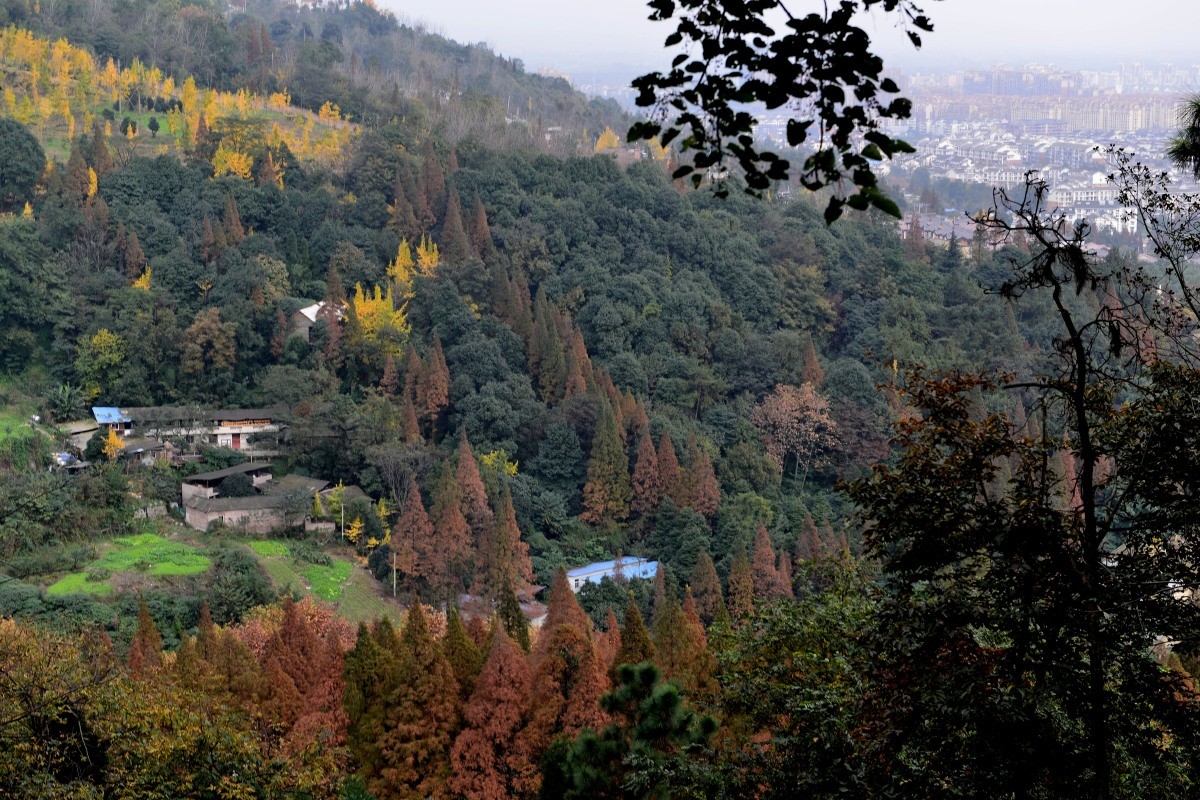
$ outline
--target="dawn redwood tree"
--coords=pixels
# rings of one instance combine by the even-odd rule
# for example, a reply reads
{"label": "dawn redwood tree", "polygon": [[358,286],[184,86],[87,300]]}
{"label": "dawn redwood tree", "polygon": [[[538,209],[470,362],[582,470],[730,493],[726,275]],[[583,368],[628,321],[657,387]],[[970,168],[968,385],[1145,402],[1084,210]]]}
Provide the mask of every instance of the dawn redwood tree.
{"label": "dawn redwood tree", "polygon": [[456,737],[451,754],[452,775],[449,788],[455,795],[478,800],[502,800],[529,795],[537,784],[535,764],[524,749],[514,745],[518,735],[527,723],[531,691],[531,676],[526,656],[500,626],[493,634],[491,648],[475,689],[463,710],[463,727]]}
{"label": "dawn redwood tree", "polygon": [[628,515],[631,491],[627,457],[617,429],[616,421],[610,409],[605,409],[593,440],[588,466],[587,481],[584,488],[584,511],[580,518],[584,521],[597,526],[609,527],[626,519]]}
{"label": "dawn redwood tree", "polygon": [[796,541],[796,561],[806,563],[818,560],[826,554],[827,550],[826,544],[822,542],[818,529],[810,514],[806,511],[799,535]]}
{"label": "dawn redwood tree", "polygon": [[825,374],[819,359],[811,336],[806,336],[804,349],[802,354],[801,377],[803,382],[812,384],[816,388],[821,387],[824,382]]}
{"label": "dawn redwood tree", "polygon": [[655,648],[637,605],[631,596],[624,615],[624,621],[621,631],[621,644],[613,661],[613,670],[611,675],[615,675],[615,666],[628,663],[634,664],[655,660]]}
{"label": "dawn redwood tree", "polygon": [[460,707],[458,687],[451,666],[430,632],[422,605],[415,601],[410,607],[401,640],[398,668],[400,681],[390,704],[381,745],[382,768],[379,779],[369,786],[380,800],[439,797],[447,797],[450,774],[450,750],[459,721]]}
{"label": "dawn redwood tree", "polygon": [[716,516],[720,503],[720,490],[711,459],[693,434],[689,442],[687,465],[684,471],[684,484],[687,497],[686,505],[710,520]]}
{"label": "dawn redwood tree", "polygon": [[723,596],[721,584],[712,559],[707,550],[703,550],[700,554],[692,573],[689,585],[690,591],[694,598],[698,613],[705,625],[711,625],[716,617],[718,608],[723,602]]}
{"label": "dawn redwood tree", "polygon": [[439,542],[434,536],[434,529],[421,497],[420,489],[414,477],[410,477],[406,495],[393,529],[391,541],[393,551],[396,555],[399,570],[412,579],[421,579],[429,586],[440,576],[446,575],[449,571],[444,562],[445,553]]}
{"label": "dawn redwood tree", "polygon": [[743,548],[739,548],[733,559],[728,581],[727,593],[728,599],[727,604],[729,613],[735,621],[751,616],[754,611],[755,588],[751,570],[750,561]]}
{"label": "dawn redwood tree", "polygon": [[777,599],[791,595],[790,582],[786,580],[777,567],[777,557],[765,526],[760,522],[757,527],[754,538],[751,566],[755,597],[761,600]]}
{"label": "dawn redwood tree", "polygon": [[415,347],[409,346],[405,363],[404,386],[404,394],[407,401],[412,403],[415,407],[419,404],[418,389],[424,380],[423,376],[425,367],[416,351]]}
{"label": "dawn redwood tree", "polygon": [[379,383],[379,387],[384,396],[390,399],[394,397],[400,388],[399,374],[394,355],[389,353],[386,359],[383,373]]}
{"label": "dawn redwood tree", "polygon": [[[577,597],[571,588],[565,568],[560,567],[554,574],[547,606],[547,612],[542,625],[543,631],[552,631],[563,625],[575,628],[583,635],[591,638],[592,622],[579,603]],[[538,646],[534,650],[533,658],[535,663],[545,657],[547,641],[539,636]]]}
{"label": "dawn redwood tree", "polygon": [[631,501],[631,510],[635,515],[642,516],[653,511],[658,505],[661,495],[662,483],[656,454],[652,440],[648,433],[641,436],[638,446],[634,470],[631,481],[632,496]]}
{"label": "dawn redwood tree", "polygon": [[677,507],[686,505],[686,499],[684,495],[678,457],[672,442],[669,431],[664,431],[660,439],[657,451],[657,461],[660,472],[660,499],[671,499]]}
{"label": "dawn redwood tree", "polygon": [[620,626],[613,607],[609,605],[604,623],[603,629],[595,632],[593,638],[596,650],[602,669],[609,670],[615,663],[615,659],[621,645],[621,635]]}
{"label": "dawn redwood tree", "polygon": [[456,478],[462,501],[462,511],[473,533],[475,552],[486,552],[489,548],[495,522],[478,466],[464,429],[461,436],[456,456]]}
{"label": "dawn redwood tree", "polygon": [[608,682],[595,651],[590,635],[575,625],[563,624],[553,629],[543,628],[540,633],[533,663],[532,687],[527,724],[520,734],[516,746],[524,749],[537,764],[558,737],[573,737],[586,727],[599,728],[606,720],[599,706],[599,699],[606,689]]}
{"label": "dawn redwood tree", "polygon": [[653,662],[662,670],[664,677],[677,682],[688,696],[710,696],[715,690],[713,679],[716,664],[707,649],[707,637],[696,613],[694,601],[689,592],[686,596],[688,614],[674,594],[668,596],[662,613],[657,616],[653,631],[654,653]]}
{"label": "dawn redwood tree", "polygon": [[454,604],[464,588],[464,583],[473,553],[473,542],[470,527],[462,511],[462,494],[455,475],[446,465],[435,485],[431,519],[435,532],[435,547],[439,551],[431,564],[428,577],[435,597]]}
{"label": "dawn redwood tree", "polygon": [[435,335],[430,351],[428,363],[422,371],[416,390],[416,399],[421,415],[428,420],[430,441],[436,437],[439,419],[449,402],[450,376],[440,340]]}
{"label": "dawn redwood tree", "polygon": [[139,608],[135,632],[128,657],[129,670],[136,677],[145,677],[157,671],[162,665],[162,639],[152,618],[144,598],[139,598]]}

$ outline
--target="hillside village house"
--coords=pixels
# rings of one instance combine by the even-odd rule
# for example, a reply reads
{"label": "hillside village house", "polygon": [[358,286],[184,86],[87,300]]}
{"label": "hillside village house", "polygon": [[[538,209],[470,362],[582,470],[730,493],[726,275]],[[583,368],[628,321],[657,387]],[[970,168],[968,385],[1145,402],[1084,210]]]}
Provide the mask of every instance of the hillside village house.
{"label": "hillside village house", "polygon": [[196,450],[202,445],[214,445],[234,449],[250,459],[262,459],[277,456],[279,452],[271,446],[268,434],[278,432],[282,425],[277,421],[282,414],[282,409],[239,409],[207,410],[191,406],[124,408],[98,406],[91,408],[99,430],[104,433],[111,429],[127,439],[133,435],[160,442],[173,441],[187,450]]}
{"label": "hillside village house", "polygon": [[[327,305],[326,301],[322,301],[300,309],[293,313],[290,318],[290,335],[300,336],[305,342],[309,342],[312,328],[320,317],[321,312]],[[337,314],[338,318],[342,319],[344,314],[343,310],[338,309]]]}
{"label": "hillside village house", "polygon": [[[246,463],[219,470],[197,474],[185,478],[181,487],[181,497],[187,525],[205,532],[215,522],[252,533],[266,534],[305,523],[313,494],[328,491],[329,483],[325,480],[296,475],[288,475],[277,481],[272,478],[271,465]],[[237,473],[248,476],[258,493],[242,497],[224,497],[220,495],[220,486],[225,479]]]}

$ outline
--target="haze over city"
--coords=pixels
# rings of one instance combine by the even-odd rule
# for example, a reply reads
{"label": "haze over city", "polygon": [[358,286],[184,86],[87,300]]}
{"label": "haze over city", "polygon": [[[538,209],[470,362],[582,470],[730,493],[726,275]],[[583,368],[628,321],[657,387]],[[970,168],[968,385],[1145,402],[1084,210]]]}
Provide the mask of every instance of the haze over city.
{"label": "haze over city", "polygon": [[[1073,0],[1048,4],[1039,0],[1006,0],[1000,3],[984,3],[977,0],[923,3],[936,28],[919,51],[914,51],[885,14],[877,14],[865,24],[890,64],[906,71],[979,68],[1002,62],[1040,61],[1081,68],[1099,68],[1125,61],[1175,61],[1187,64],[1195,55],[1194,32],[1200,22],[1200,5],[1172,0],[1147,0],[1134,13],[1117,0]],[[666,66],[662,44],[672,26],[647,20],[648,8],[643,0],[611,0],[605,3],[564,3],[553,0],[522,0],[500,3],[477,0],[382,0],[381,4],[402,17],[460,41],[485,42],[506,56],[522,58],[531,69],[550,68],[566,71],[635,70]],[[813,3],[793,3],[792,13],[804,13]]]}

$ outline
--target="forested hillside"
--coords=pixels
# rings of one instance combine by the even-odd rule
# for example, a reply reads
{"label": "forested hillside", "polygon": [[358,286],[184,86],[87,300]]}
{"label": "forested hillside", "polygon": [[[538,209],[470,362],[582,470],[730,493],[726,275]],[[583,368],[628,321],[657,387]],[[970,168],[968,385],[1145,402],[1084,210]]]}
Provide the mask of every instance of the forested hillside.
{"label": "forested hillside", "polygon": [[[1084,775],[1099,729],[1082,682],[1110,658],[1111,697],[1178,711],[1119,717],[1109,730],[1132,782],[1185,791],[1192,647],[1150,656],[1150,641],[1177,621],[1158,606],[1181,585],[1161,559],[1176,540],[1122,505],[1101,523],[1089,496],[1151,509],[1172,530],[1193,526],[1168,470],[1200,424],[1164,425],[1163,408],[1186,407],[1187,375],[1166,364],[1190,318],[1171,293],[1184,271],[1141,267],[1119,250],[1097,265],[1061,225],[1038,227],[1011,204],[966,242],[930,243],[877,213],[852,213],[828,227],[820,198],[697,191],[669,178],[670,153],[617,147],[623,114],[497,55],[409,28],[365,2],[325,7],[4,0],[0,45],[0,649],[0,792],[15,796],[566,797],[971,796],[999,784],[1016,797],[1069,797],[1079,784],[1055,775],[1055,759]],[[216,411],[269,431],[219,447],[179,430],[141,452],[119,424]],[[191,523],[192,489],[287,511],[269,531]],[[1120,595],[1119,566],[1129,563],[1147,594],[1138,628],[1126,612],[1094,615],[1080,597]],[[646,579],[616,575],[574,586],[564,570],[625,557],[657,562]],[[1135,458],[1128,442],[1147,440],[1169,452],[1156,466]],[[1154,308],[1174,316],[1164,328],[1138,327]],[[272,455],[270,465],[245,465],[248,443]],[[258,482],[300,488],[273,496]]]}
{"label": "forested hillside", "polygon": [[493,146],[537,147],[561,154],[573,153],[582,143],[590,147],[605,126],[623,131],[629,121],[615,102],[586,99],[564,80],[526,73],[518,59],[503,58],[481,45],[463,45],[406,25],[369,3],[315,4],[262,0],[231,4],[207,1],[172,5],[146,0],[124,3],[69,1],[35,5],[23,0],[0,2],[0,25],[14,24],[52,40],[62,37],[87,49],[103,64],[111,59],[121,68],[138,61],[157,68],[180,84],[189,76],[205,87],[234,93],[242,89],[265,96],[286,90],[295,104],[316,112],[328,101],[353,121],[377,124],[399,118],[422,137],[433,131],[452,142],[473,135]]}

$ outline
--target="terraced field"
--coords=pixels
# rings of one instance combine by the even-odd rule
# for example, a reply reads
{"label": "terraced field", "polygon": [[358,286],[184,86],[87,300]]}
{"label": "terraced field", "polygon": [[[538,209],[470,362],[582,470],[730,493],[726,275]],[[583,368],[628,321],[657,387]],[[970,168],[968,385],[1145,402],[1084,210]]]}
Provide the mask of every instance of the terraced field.
{"label": "terraced field", "polygon": [[100,558],[83,571],[68,574],[47,588],[47,593],[59,595],[81,592],[100,595],[110,595],[114,589],[113,581],[118,580],[122,574],[162,576],[184,576],[203,573],[211,567],[212,561],[196,548],[186,543],[167,539],[158,534],[145,533],[116,539],[100,546]]}

